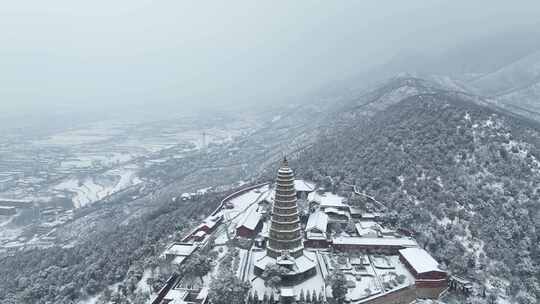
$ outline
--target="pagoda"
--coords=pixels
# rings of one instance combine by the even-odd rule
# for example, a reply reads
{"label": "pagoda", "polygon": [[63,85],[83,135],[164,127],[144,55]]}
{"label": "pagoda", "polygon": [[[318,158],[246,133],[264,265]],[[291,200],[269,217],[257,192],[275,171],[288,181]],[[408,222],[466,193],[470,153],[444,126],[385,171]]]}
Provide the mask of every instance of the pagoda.
{"label": "pagoda", "polygon": [[294,172],[289,166],[285,157],[278,172],[275,187],[275,193],[271,216],[271,220],[267,244],[265,252],[258,253],[254,253],[254,263],[256,274],[260,275],[268,264],[276,264],[285,268],[288,272],[286,276],[282,278],[284,284],[296,284],[316,274],[316,259],[312,252],[309,254],[304,252],[303,239],[303,232],[301,228],[298,211],[296,190],[294,184]]}
{"label": "pagoda", "polygon": [[273,204],[267,251],[268,256],[275,258],[289,255],[295,258],[302,256],[304,247],[303,248],[302,235],[298,212],[296,191],[294,185],[294,174],[292,170],[288,165],[286,158],[284,158],[282,165],[278,172],[276,183],[274,204]]}

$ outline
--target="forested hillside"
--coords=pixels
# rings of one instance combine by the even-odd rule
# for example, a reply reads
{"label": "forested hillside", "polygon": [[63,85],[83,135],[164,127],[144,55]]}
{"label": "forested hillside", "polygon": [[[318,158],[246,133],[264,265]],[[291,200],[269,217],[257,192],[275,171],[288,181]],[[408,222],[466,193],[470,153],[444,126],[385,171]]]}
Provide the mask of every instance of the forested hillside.
{"label": "forested hillside", "polygon": [[[153,211],[124,225],[113,225],[96,233],[91,234],[74,247],[54,247],[47,249],[39,249],[20,252],[16,255],[0,259],[0,303],[12,304],[55,303],[76,303],[83,299],[100,293],[110,287],[123,291],[112,295],[117,297],[117,303],[146,303],[148,299],[142,294],[137,294],[137,287],[145,269],[154,269],[160,263],[158,258],[168,243],[182,236],[195,225],[195,221],[214,210],[217,206],[223,193],[209,193],[193,201],[181,202],[166,201]],[[111,215],[111,223],[119,220]],[[107,292],[102,296],[110,297],[112,292]],[[135,300],[127,302],[127,298]]]}
{"label": "forested hillside", "polygon": [[540,165],[540,127],[534,123],[478,105],[457,94],[441,91],[434,91],[412,96],[408,95],[377,112],[366,115],[359,106],[345,108],[341,116],[347,120],[329,122],[329,127],[317,140],[311,149],[300,155],[295,166],[299,166],[302,175],[333,186],[338,191],[353,185],[385,203],[390,215],[387,219],[392,224],[416,231],[419,241],[454,273],[472,278],[489,292],[498,296],[516,299],[521,303],[533,303],[540,298]]}

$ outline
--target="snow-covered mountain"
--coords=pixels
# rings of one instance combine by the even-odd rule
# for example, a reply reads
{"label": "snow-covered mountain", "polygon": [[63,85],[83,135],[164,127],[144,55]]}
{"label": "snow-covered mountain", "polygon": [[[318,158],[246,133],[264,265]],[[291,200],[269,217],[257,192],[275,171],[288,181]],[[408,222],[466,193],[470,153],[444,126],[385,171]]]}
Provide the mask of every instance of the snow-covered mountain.
{"label": "snow-covered mountain", "polygon": [[349,101],[360,98],[375,87],[388,86],[387,79],[400,75],[404,75],[429,80],[432,86],[436,83],[439,87],[452,91],[460,91],[481,96],[487,101],[498,107],[533,119],[540,120],[540,32],[536,29],[515,29],[517,30],[474,39],[463,44],[441,51],[418,50],[405,52],[401,52],[389,61],[385,63],[341,81],[336,81],[317,92],[327,100]]}
{"label": "snow-covered mountain", "polygon": [[421,244],[446,265],[453,274],[469,277],[478,285],[477,290],[485,289],[500,301],[506,300],[510,303],[535,303],[526,301],[540,297],[540,253],[538,245],[540,215],[538,206],[540,171],[540,125],[492,105],[487,99],[467,93],[449,90],[431,82],[415,78],[399,78],[390,81],[350,102],[349,107],[342,108],[340,115],[329,117],[327,132],[296,160],[299,173],[321,182],[329,176],[335,189],[344,193],[351,184],[384,202],[397,226],[416,231]]}
{"label": "snow-covered mountain", "polygon": [[491,73],[486,74],[469,82],[469,85],[473,86],[481,93],[485,95],[496,96],[504,96],[513,92],[527,87],[540,81],[540,50],[539,50],[501,68]]}
{"label": "snow-covered mountain", "polygon": [[495,100],[499,105],[524,115],[533,117],[540,118],[540,50],[520,59],[491,73],[486,74],[471,81],[467,84],[470,88],[480,94],[489,96]]}

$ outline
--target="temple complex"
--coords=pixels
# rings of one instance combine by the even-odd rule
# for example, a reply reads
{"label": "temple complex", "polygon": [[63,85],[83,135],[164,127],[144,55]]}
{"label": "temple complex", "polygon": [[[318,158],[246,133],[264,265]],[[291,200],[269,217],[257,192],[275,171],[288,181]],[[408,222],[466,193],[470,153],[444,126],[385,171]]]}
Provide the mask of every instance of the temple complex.
{"label": "temple complex", "polygon": [[[321,303],[332,298],[332,274],[341,273],[346,281],[346,302],[354,304],[408,304],[417,299],[438,299],[448,288],[449,275],[428,252],[421,248],[411,234],[396,227],[387,227],[381,220],[383,208],[372,207],[361,209],[350,203],[346,197],[322,188],[311,182],[296,178],[287,160],[283,158],[274,181],[246,186],[226,196],[217,209],[183,238],[181,243],[174,243],[163,253],[163,259],[179,266],[198,250],[205,248],[216,251],[217,261],[230,259],[232,270],[241,281],[248,282],[251,289],[246,297],[246,303],[294,303],[303,299],[305,303]],[[208,291],[221,266],[217,265],[210,273],[194,281],[187,278],[171,278],[152,304],[209,304]],[[351,197],[363,194],[354,189]]]}

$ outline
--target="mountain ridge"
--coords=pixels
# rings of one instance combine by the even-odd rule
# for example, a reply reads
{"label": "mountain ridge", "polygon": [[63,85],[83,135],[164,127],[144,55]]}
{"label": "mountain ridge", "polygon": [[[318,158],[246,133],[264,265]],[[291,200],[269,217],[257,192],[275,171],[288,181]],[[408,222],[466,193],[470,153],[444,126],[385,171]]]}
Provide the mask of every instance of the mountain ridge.
{"label": "mountain ridge", "polygon": [[294,164],[302,174],[343,194],[352,185],[385,203],[390,213],[387,220],[390,224],[417,231],[419,242],[455,274],[472,278],[479,288],[486,288],[500,298],[509,297],[518,300],[540,297],[540,249],[533,245],[539,243],[540,215],[538,204],[540,197],[540,124],[486,103],[478,96],[445,90],[407,96],[371,116],[361,115],[341,115],[350,118],[337,128],[330,128],[317,139],[312,148],[299,156]]}

